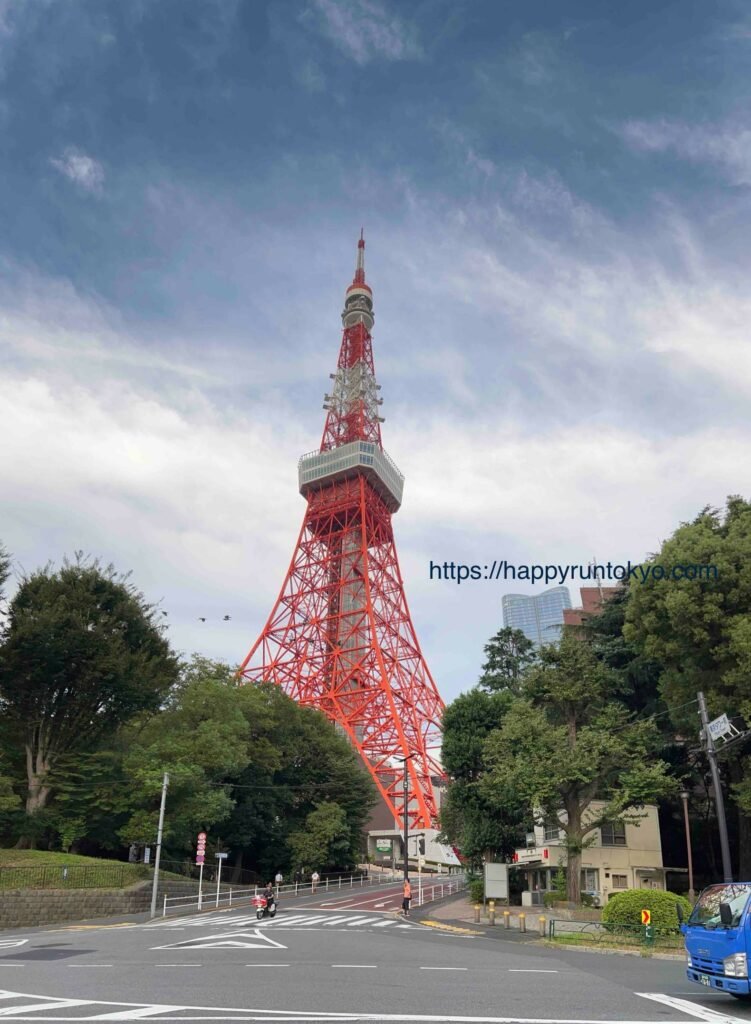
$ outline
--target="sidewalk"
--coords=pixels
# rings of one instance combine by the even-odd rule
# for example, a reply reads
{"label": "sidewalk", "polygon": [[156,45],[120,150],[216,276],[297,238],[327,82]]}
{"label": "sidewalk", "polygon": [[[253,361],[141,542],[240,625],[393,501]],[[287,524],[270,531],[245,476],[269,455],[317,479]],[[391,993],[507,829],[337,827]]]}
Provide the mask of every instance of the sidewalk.
{"label": "sidewalk", "polygon": [[[526,914],[527,932],[521,932],[519,925],[519,915],[524,909],[520,907],[497,907],[496,924],[491,926],[486,912],[481,914],[480,923],[475,923],[475,908],[468,900],[467,892],[463,892],[458,896],[441,901],[428,903],[420,907],[414,907],[411,915],[413,919],[423,924],[433,924],[466,933],[490,936],[513,941],[533,941],[541,938],[538,928],[538,913]],[[510,928],[504,927],[503,909],[511,912]]]}

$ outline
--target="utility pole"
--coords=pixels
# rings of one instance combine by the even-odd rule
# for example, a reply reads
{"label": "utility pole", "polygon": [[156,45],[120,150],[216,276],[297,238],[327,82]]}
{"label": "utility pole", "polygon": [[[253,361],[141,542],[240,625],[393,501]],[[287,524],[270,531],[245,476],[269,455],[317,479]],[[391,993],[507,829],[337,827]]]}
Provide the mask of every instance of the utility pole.
{"label": "utility pole", "polygon": [[702,733],[706,748],[715,796],[716,808],[723,866],[723,881],[732,882],[732,869],[723,796],[714,742],[709,729],[709,722],[705,698],[703,692],[698,692],[697,697],[702,728]]}
{"label": "utility pole", "polygon": [[408,880],[409,871],[408,864],[409,811],[409,792],[408,761],[414,754],[410,754],[405,757],[398,759],[402,761],[404,770],[403,783],[403,833],[404,855],[403,875],[404,881]]}
{"label": "utility pole", "polygon": [[169,775],[165,771],[163,779],[158,827],[157,842],[152,890],[151,909],[150,915],[153,919],[156,914],[156,906],[158,883],[160,859],[166,801],[166,797],[169,780]]}

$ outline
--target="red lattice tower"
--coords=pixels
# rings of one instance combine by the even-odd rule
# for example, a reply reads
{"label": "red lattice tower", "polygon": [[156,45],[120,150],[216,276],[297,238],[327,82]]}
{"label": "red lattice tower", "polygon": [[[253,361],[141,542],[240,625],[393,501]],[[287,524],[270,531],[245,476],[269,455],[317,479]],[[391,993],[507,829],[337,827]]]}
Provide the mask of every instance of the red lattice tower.
{"label": "red lattice tower", "polygon": [[346,292],[340,353],[331,393],[325,396],[326,421],[319,450],[299,459],[299,486],[308,506],[286,578],[267,623],[239,671],[250,682],[273,681],[298,702],[321,710],[344,731],[360,754],[395,819],[404,820],[403,767],[405,757],[408,773],[408,816],[410,830],[435,827],[437,809],[434,781],[443,774],[438,760],[443,703],[423,657],[408,608],[392,530],[392,516],[402,503],[403,477],[382,448],[379,386],[376,382],[370,332],[374,321],[371,289],[364,280],[364,237],[360,236],[354,280]]}

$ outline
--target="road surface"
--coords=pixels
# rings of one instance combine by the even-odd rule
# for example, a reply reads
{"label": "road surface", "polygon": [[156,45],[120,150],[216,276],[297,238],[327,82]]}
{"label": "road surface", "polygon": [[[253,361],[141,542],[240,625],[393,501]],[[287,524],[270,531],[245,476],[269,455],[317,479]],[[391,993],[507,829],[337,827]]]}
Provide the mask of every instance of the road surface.
{"label": "road surface", "polygon": [[400,902],[399,886],[386,890],[319,893],[314,897],[284,899],[277,919],[259,922],[247,907],[145,923],[72,926],[0,933],[0,1022],[154,1020],[340,1021],[344,1020],[493,1022],[538,1022],[662,1024],[671,1021],[729,1024],[751,1020],[751,1010],[737,1001],[688,985],[681,962],[550,949],[537,945],[439,931],[401,918],[390,910]]}

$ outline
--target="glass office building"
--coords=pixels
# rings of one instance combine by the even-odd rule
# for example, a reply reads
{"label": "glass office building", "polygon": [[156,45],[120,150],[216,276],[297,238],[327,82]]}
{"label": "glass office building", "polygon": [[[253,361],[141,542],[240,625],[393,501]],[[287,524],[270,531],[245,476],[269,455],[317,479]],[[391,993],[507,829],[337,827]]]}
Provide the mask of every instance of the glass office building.
{"label": "glass office building", "polygon": [[563,610],[572,607],[569,591],[566,586],[556,586],[536,595],[509,594],[502,597],[502,610],[504,626],[520,630],[536,645],[555,643],[559,640],[564,619]]}

